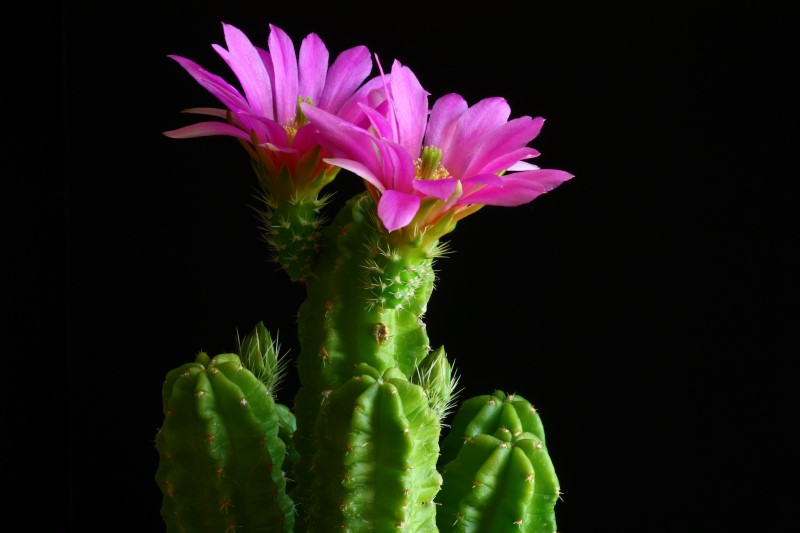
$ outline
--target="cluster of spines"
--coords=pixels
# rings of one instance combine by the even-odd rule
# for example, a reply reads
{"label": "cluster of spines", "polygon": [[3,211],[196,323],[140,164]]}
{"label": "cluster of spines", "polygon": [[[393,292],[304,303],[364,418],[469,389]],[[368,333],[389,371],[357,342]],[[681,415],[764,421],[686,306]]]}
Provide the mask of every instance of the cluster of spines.
{"label": "cluster of spines", "polygon": [[432,249],[421,258],[412,258],[387,244],[382,244],[377,236],[364,244],[368,254],[362,266],[365,272],[363,286],[367,292],[366,304],[368,308],[377,308],[381,310],[406,308],[417,302],[419,294],[428,292],[435,280],[435,273],[432,267],[434,258],[442,256],[438,248]]}
{"label": "cluster of spines", "polygon": [[285,199],[279,200],[266,190],[262,196],[263,206],[258,212],[262,223],[262,238],[268,245],[272,254],[271,260],[285,270],[292,281],[304,281],[310,272],[318,253],[322,229],[327,221],[321,211],[329,201],[329,196],[311,197],[295,194]]}
{"label": "cluster of spines", "polygon": [[414,383],[420,386],[428,401],[430,410],[434,413],[440,421],[440,425],[444,425],[444,421],[449,415],[456,402],[458,377],[454,372],[443,346],[441,346],[435,350],[431,351],[420,363],[415,370],[410,379]]}
{"label": "cluster of spines", "polygon": [[211,358],[201,351],[194,362],[182,365],[168,373],[162,389],[164,421],[156,436],[159,464],[155,479],[163,492],[162,516],[170,532],[195,531],[232,531],[243,526],[253,531],[293,531],[294,505],[286,493],[286,479],[282,468],[287,448],[279,437],[280,426],[275,403],[262,381],[246,369],[237,354],[222,354]]}
{"label": "cluster of spines", "polygon": [[[288,361],[285,353],[281,353],[279,340],[273,337],[262,321],[259,321],[239,344],[238,353],[244,366],[258,379],[264,384],[267,394],[275,400],[278,387],[285,375]],[[289,471],[294,469],[298,456],[293,440],[293,435],[296,428],[296,417],[288,406],[275,402],[275,408],[279,430],[278,435],[280,439],[286,446],[286,458],[284,462],[284,470]],[[292,489],[292,481],[287,479],[287,493]]]}
{"label": "cluster of spines", "polygon": [[277,338],[273,339],[272,335],[261,320],[260,320],[238,345],[238,353],[245,367],[253,373],[265,386],[268,393],[274,397],[279,384],[285,375],[287,364],[286,354],[280,354],[280,344]]}
{"label": "cluster of spines", "polygon": [[450,431],[442,443],[439,468],[443,476],[442,489],[435,499],[440,506],[437,516],[438,529],[443,532],[485,532],[518,530],[527,533],[553,533],[556,529],[554,507],[560,494],[559,483],[545,444],[543,428],[537,412],[528,401],[517,395],[507,395],[501,391],[496,391],[491,395],[479,396],[466,400],[456,414]]}

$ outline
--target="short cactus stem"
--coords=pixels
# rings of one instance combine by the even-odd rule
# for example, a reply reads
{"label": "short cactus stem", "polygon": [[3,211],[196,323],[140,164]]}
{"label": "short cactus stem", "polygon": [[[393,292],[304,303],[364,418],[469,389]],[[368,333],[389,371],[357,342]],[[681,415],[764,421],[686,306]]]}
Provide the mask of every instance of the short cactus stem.
{"label": "short cactus stem", "polygon": [[528,432],[534,434],[544,443],[545,435],[541,419],[537,411],[529,401],[517,394],[507,394],[503,391],[497,390],[491,394],[472,397],[463,401],[453,419],[447,435],[443,440],[441,448],[440,466],[454,459],[465,442],[480,434],[492,435],[499,430],[507,430],[512,435]]}
{"label": "short cactus stem", "polygon": [[265,531],[288,532],[293,530],[294,508],[285,491],[286,481],[282,468],[286,449],[279,436],[280,425],[274,401],[261,381],[244,366],[237,354],[224,354],[211,358],[201,351],[194,362],[185,364],[169,372],[163,386],[164,421],[156,436],[159,464],[155,478],[163,494],[161,513],[169,532],[200,531],[226,531],[244,527],[249,531]]}
{"label": "short cactus stem", "polygon": [[554,507],[559,495],[558,481],[548,454],[540,439],[531,433],[522,433],[514,436],[508,431],[499,431],[494,435],[480,434],[471,439],[461,450],[457,458],[445,466],[442,489],[436,498],[440,507],[437,514],[437,524],[441,532],[465,532],[488,533],[503,531],[521,531],[527,533],[554,533],[556,529]]}
{"label": "short cactus stem", "polygon": [[353,533],[379,531],[436,531],[434,498],[441,485],[441,477],[436,469],[439,433],[438,417],[429,408],[427,399],[421,387],[411,383],[399,369],[390,369],[382,374],[367,365],[359,365],[353,376],[325,399],[315,430],[318,446],[312,467],[315,474],[308,527],[308,531],[332,531],[336,528]]}
{"label": "short cactus stem", "polygon": [[437,523],[441,532],[471,532],[522,531],[528,533],[553,533],[556,529],[554,508],[560,494],[559,483],[545,444],[543,427],[538,414],[531,404],[519,395],[508,395],[499,390],[490,395],[477,396],[464,401],[455,415],[449,432],[442,442],[439,469],[443,476],[442,489],[435,499],[440,506],[437,516]]}

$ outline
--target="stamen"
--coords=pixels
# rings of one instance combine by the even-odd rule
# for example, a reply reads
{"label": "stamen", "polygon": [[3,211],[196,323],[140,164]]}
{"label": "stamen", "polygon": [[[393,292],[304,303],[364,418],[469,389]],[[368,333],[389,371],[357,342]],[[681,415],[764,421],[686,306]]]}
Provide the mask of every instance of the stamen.
{"label": "stamen", "polygon": [[441,164],[442,150],[434,146],[427,146],[423,148],[422,157],[415,161],[415,178],[425,180],[436,180],[451,177],[446,168]]}
{"label": "stamen", "polygon": [[283,127],[287,134],[288,143],[291,145],[298,130],[309,122],[307,118],[303,113],[300,104],[304,102],[312,105],[311,97],[306,97],[298,96],[298,100],[296,108],[296,114],[291,118],[287,124],[283,125]]}

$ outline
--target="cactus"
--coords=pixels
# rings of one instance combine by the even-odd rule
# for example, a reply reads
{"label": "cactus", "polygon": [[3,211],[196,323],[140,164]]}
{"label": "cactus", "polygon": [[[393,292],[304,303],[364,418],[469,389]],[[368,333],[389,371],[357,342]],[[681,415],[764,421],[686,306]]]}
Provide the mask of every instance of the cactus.
{"label": "cactus", "polygon": [[286,494],[286,483],[282,468],[286,447],[279,437],[279,422],[275,403],[263,382],[243,366],[237,354],[221,354],[211,358],[201,351],[194,362],[185,364],[169,372],[163,386],[164,423],[157,433],[156,443],[160,458],[156,479],[164,495],[162,512],[168,531],[228,531],[246,524],[255,530],[270,531],[292,531],[294,519],[293,504]]}
{"label": "cactus", "polygon": [[515,527],[520,531],[534,533],[552,533],[556,528],[554,508],[560,493],[559,483],[545,444],[543,426],[537,412],[528,401],[517,395],[507,395],[501,391],[496,391],[491,395],[476,396],[463,402],[442,445],[439,467],[443,475],[443,488],[436,498],[440,508],[437,515],[437,524],[441,532],[490,531],[505,531]]}
{"label": "cactus", "polygon": [[[395,61],[390,72],[367,80],[371,60],[364,46],[344,51],[326,70],[327,50],[315,34],[305,37],[297,57],[289,36],[271,25],[268,54],[252,45],[236,27],[223,25],[228,49],[215,47],[236,74],[245,94],[185,58],[171,56],[225,105],[226,110],[193,110],[219,119],[164,133],[177,138],[216,134],[236,137],[250,157],[264,201],[258,212],[273,259],[307,294],[297,313],[299,387],[290,406],[276,402],[277,385],[288,367],[267,327],[259,321],[234,352],[210,357],[202,351],[194,360],[168,372],[163,387],[164,422],[156,437],[159,459],[156,481],[163,494],[162,515],[169,531],[327,532],[442,531],[554,533],[555,507],[560,491],[539,416],[526,399],[499,391],[456,403],[458,378],[443,346],[432,349],[424,319],[437,275],[433,265],[448,252],[443,237],[456,229],[458,221],[487,205],[510,206],[526,203],[573,177],[564,171],[538,168],[524,161],[539,154],[525,145],[537,135],[543,120],[522,117],[509,122],[507,104],[501,98],[485,99],[472,106],[453,93],[428,106],[427,94],[409,69]],[[346,200],[331,219],[325,211],[330,195],[324,191],[341,173],[361,176],[366,190]],[[445,435],[446,421],[455,408],[451,428]]]}

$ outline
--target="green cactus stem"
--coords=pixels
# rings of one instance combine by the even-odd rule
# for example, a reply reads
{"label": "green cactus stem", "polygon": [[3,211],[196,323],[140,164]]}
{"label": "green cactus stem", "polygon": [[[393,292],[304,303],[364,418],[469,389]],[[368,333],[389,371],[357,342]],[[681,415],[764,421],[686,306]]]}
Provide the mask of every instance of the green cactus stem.
{"label": "green cactus stem", "polygon": [[286,451],[285,445],[279,437],[280,425],[275,403],[263,382],[245,367],[237,354],[222,354],[212,358],[200,351],[194,362],[182,365],[168,373],[162,389],[164,421],[156,436],[156,444],[160,459],[155,479],[163,494],[161,513],[169,532],[234,531],[240,528],[253,532],[288,532],[293,530],[294,507],[286,492],[286,482],[282,468]]}
{"label": "green cactus stem", "polygon": [[[295,397],[294,410],[298,423],[294,441],[303,463],[314,454],[317,446],[312,435],[320,407],[325,397],[352,377],[356,366],[363,363],[375,368],[379,373],[397,367],[408,379],[414,374],[419,363],[431,350],[423,318],[434,284],[433,260],[442,254],[437,242],[415,242],[392,245],[390,237],[377,218],[375,204],[365,191],[347,201],[324,235],[319,257],[306,283],[307,296],[298,313],[298,330],[301,348],[297,365],[301,386]],[[295,472],[297,490],[293,495],[301,507],[308,494],[313,477],[307,466]]]}
{"label": "green cactus stem", "polygon": [[537,411],[529,401],[517,394],[507,394],[503,391],[497,390],[491,394],[472,397],[463,401],[451,423],[449,431],[442,443],[439,463],[441,467],[455,458],[465,442],[480,434],[492,435],[499,429],[504,428],[515,434],[525,432],[534,433],[544,444],[545,435],[542,421]]}
{"label": "green cactus stem", "polygon": [[322,189],[336,177],[340,169],[320,163],[318,147],[308,151],[292,168],[286,167],[276,168],[261,152],[254,150],[246,143],[241,142],[251,156],[251,162],[261,188],[262,206],[257,210],[262,223],[262,237],[272,251],[272,260],[284,269],[292,281],[304,282],[311,271],[317,254],[323,227],[327,221],[322,211],[329,201],[330,196],[321,194]]}
{"label": "green cactus stem", "polygon": [[437,524],[441,532],[459,532],[490,533],[500,531],[521,531],[527,533],[552,533],[556,531],[554,508],[560,494],[559,483],[545,444],[543,427],[537,412],[528,401],[517,395],[507,395],[500,390],[492,394],[467,399],[455,415],[450,431],[442,442],[439,468],[443,476],[442,489],[435,499],[440,506],[437,515]]}
{"label": "green cactus stem", "polygon": [[390,246],[389,236],[377,220],[376,209],[369,195],[365,192],[348,201],[330,227],[326,230],[320,256],[307,283],[308,294],[299,311],[298,324],[301,346],[298,364],[301,382],[306,386],[334,388],[351,377],[354,364],[366,363],[381,371],[397,366],[409,377],[423,357],[430,351],[428,336],[422,319],[432,292],[435,275],[432,267],[434,258],[439,257],[439,247],[435,244],[424,247],[406,246],[401,249]]}
{"label": "green cactus stem", "polygon": [[438,414],[432,409],[422,388],[410,382],[399,369],[390,369],[382,374],[367,365],[359,365],[350,379],[328,395],[323,404],[316,428],[318,447],[312,468],[316,474],[310,506],[309,531],[347,531],[352,533],[386,531],[436,532],[434,498],[440,487],[441,477],[436,469],[440,429]]}

